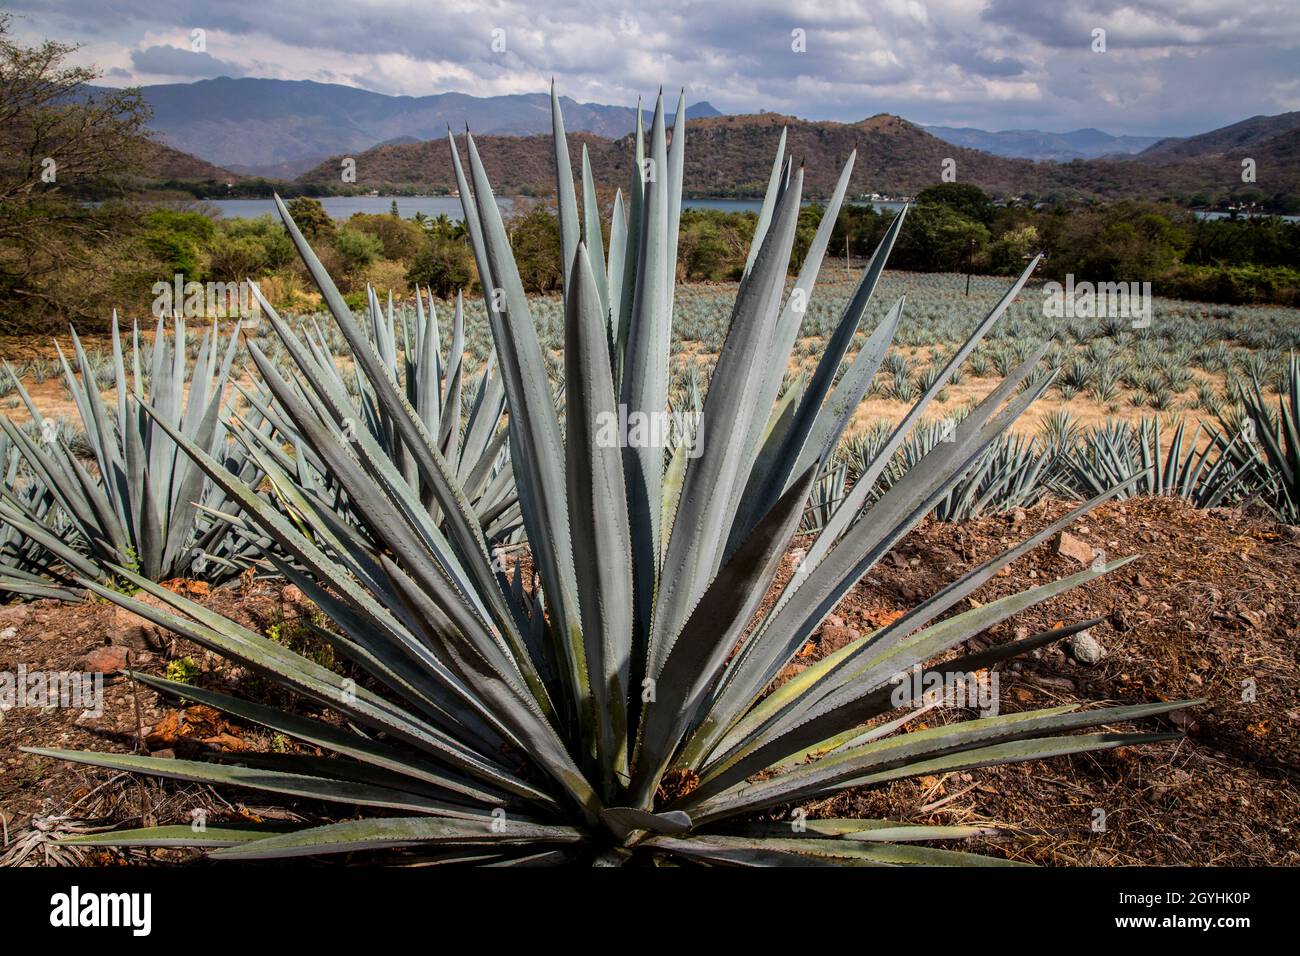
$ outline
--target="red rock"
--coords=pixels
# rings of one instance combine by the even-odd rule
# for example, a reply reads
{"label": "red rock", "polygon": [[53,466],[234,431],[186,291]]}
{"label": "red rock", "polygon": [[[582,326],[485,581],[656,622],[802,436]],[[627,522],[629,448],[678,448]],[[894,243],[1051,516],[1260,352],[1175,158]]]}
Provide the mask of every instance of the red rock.
{"label": "red rock", "polygon": [[123,669],[127,666],[129,649],[119,645],[107,645],[97,647],[84,656],[79,662],[81,669],[94,673],[112,673]]}
{"label": "red rock", "polygon": [[1094,556],[1094,549],[1086,542],[1066,532],[1059,532],[1056,548],[1057,554],[1069,557],[1082,564],[1091,564]]}
{"label": "red rock", "polygon": [[862,635],[855,628],[840,626],[823,625],[818,643],[822,654],[830,654],[859,639]]}
{"label": "red rock", "polygon": [[[141,651],[148,650],[160,650],[164,645],[166,631],[158,626],[124,607],[114,606],[105,634],[110,643]],[[167,611],[171,610],[161,599],[149,594],[141,592],[133,597],[141,603]]]}

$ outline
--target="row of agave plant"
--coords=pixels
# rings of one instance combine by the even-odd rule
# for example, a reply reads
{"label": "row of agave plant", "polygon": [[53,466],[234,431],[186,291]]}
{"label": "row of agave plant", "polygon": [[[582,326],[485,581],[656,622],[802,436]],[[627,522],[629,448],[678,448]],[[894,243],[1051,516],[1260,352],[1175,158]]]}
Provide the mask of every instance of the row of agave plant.
{"label": "row of agave plant", "polygon": [[[198,845],[229,861],[399,848],[410,860],[472,863],[955,864],[1003,861],[931,844],[980,836],[982,829],[858,819],[788,820],[783,808],[898,779],[1165,740],[1175,734],[1113,729],[1188,706],[1192,701],[1021,711],[911,730],[910,722],[934,702],[898,699],[896,677],[916,667],[941,678],[986,669],[1095,625],[1088,619],[972,652],[963,643],[1024,610],[1116,570],[1125,558],[974,607],[964,600],[993,576],[1124,485],[1113,486],[1035,535],[967,572],[911,610],[770,690],[773,680],[861,578],[960,482],[1049,384],[1034,377],[1040,348],[879,495],[871,494],[930,403],[1024,287],[1034,263],[1010,286],[826,515],[796,574],[778,588],[778,573],[816,486],[905,315],[898,300],[851,361],[844,362],[903,221],[901,213],[866,266],[813,375],[795,392],[780,391],[854,163],[851,155],[791,292],[785,288],[801,200],[802,174],[780,145],[718,363],[702,396],[696,455],[602,439],[608,416],[662,414],[668,403],[677,229],[687,135],[682,100],[669,141],[661,95],[648,132],[638,126],[635,175],[615,199],[607,249],[591,169],[581,154],[581,204],[557,98],[552,108],[564,278],[563,390],[555,391],[492,190],[472,137],[447,138],[495,342],[495,365],[465,390],[455,327],[445,359],[432,312],[404,330],[372,298],[368,325],[353,314],[281,203],[284,224],[354,357],[356,386],[350,389],[315,331],[300,334],[265,301],[259,303],[289,359],[282,368],[250,339],[255,388],[237,383],[223,400],[231,366],[215,334],[186,401],[157,337],[150,394],[127,390],[120,357],[115,411],[85,387],[83,420],[94,423],[97,472],[7,426],[5,434],[34,477],[4,497],[4,522],[63,558],[61,586],[85,588],[286,687],[303,703],[283,708],[137,672],[134,679],[301,741],[325,755],[245,754],[219,762],[30,748],[49,757],[172,779],[241,787],[340,804],[345,822],[283,826],[165,826],[76,837],[76,842],[123,846]],[[301,588],[324,614],[316,631],[351,668],[349,678],[157,583],[159,576],[193,570],[194,544],[224,572],[255,558]],[[526,541],[534,582],[504,571],[494,549],[504,540]]]}
{"label": "row of agave plant", "polygon": [[[1048,496],[1063,500],[1085,500],[1123,483],[1117,497],[1172,496],[1198,508],[1258,506],[1290,525],[1300,520],[1297,483],[1296,406],[1288,396],[1300,394],[1300,369],[1293,360],[1290,386],[1275,415],[1257,387],[1254,394],[1243,391],[1234,415],[1220,418],[1220,427],[1198,424],[1192,430],[1184,419],[1165,426],[1158,417],[1144,418],[1134,423],[1114,420],[1087,430],[1063,409],[1045,419],[1038,435],[1012,434],[1000,437],[935,506],[932,515],[941,521],[964,521],[1033,505]],[[876,423],[875,427],[840,444],[835,462],[819,477],[806,511],[803,530],[816,530],[864,473],[893,430],[887,423]],[[876,480],[868,499],[874,501],[945,439],[968,410],[960,409],[947,418],[919,424]]]}

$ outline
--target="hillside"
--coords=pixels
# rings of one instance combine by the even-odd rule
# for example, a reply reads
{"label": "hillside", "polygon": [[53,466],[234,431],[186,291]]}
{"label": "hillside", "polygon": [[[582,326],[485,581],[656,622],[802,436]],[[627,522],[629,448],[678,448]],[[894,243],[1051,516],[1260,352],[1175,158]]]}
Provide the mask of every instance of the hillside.
{"label": "hillside", "polygon": [[1278,137],[1283,137],[1300,129],[1300,111],[1270,116],[1257,116],[1199,135],[1178,139],[1163,139],[1141,153],[1136,158],[1145,162],[1166,162],[1202,156],[1221,155],[1231,151],[1261,146]]}
{"label": "hillside", "polygon": [[[1060,164],[1005,158],[948,144],[899,117],[884,113],[856,123],[811,122],[773,113],[711,117],[689,125],[685,192],[695,196],[761,196],[781,129],[787,128],[789,154],[805,164],[805,192],[812,198],[829,195],[844,159],[854,147],[859,154],[851,185],[852,192],[910,195],[940,180],[943,160],[954,159],[958,181],[973,183],[996,196],[1173,199],[1220,196],[1255,188],[1269,195],[1300,193],[1300,131],[1275,137],[1259,147],[1260,182],[1247,188],[1240,181],[1240,165],[1222,156],[1197,156],[1160,163],[1113,159],[1078,160]],[[444,141],[382,146],[356,155],[358,183],[376,188],[391,185],[450,189],[454,179]],[[502,192],[549,193],[553,188],[554,171],[547,158],[550,136],[505,137],[474,135],[494,183]],[[586,143],[599,180],[619,184],[628,178],[633,145],[631,136],[613,140],[588,133],[570,137],[570,149],[576,164]],[[339,161],[336,156],[299,177],[301,182],[339,182]]]}
{"label": "hillside", "polygon": [[[383,142],[404,139],[426,140],[443,136],[448,125],[457,128],[467,123],[486,133],[525,135],[550,129],[550,97],[545,93],[479,97],[453,92],[420,97],[387,95],[336,84],[268,79],[224,77],[196,82],[145,86],[140,91],[154,112],[150,126],[166,144],[214,162],[264,173],[284,164],[314,163],[331,154],[356,154]],[[635,111],[632,107],[582,103],[562,97],[568,128],[617,138],[633,130]],[[716,115],[718,111],[705,102],[688,107],[688,117]]]}
{"label": "hillside", "polygon": [[161,182],[177,180],[188,181],[234,181],[242,178],[237,174],[192,155],[157,142],[150,142],[144,164],[144,179]]}
{"label": "hillside", "polygon": [[[721,116],[693,121],[689,126],[685,189],[689,195],[760,195],[769,175],[772,156],[783,127],[788,130],[788,153],[805,164],[805,190],[811,197],[830,194],[842,163],[852,149],[859,149],[852,184],[853,191],[911,194],[938,179],[944,158],[956,159],[959,178],[1001,193],[1024,191],[1023,183],[1038,184],[1042,176],[1034,163],[1006,159],[946,144],[900,118],[883,114],[854,124],[814,123],[774,113],[741,116]],[[356,156],[358,184],[375,186],[396,184],[451,188],[454,180],[445,141],[382,146]],[[548,158],[550,135],[520,137],[482,136],[475,132],[475,140],[495,185],[504,192],[545,192],[553,188],[554,169]],[[631,135],[615,140],[581,132],[570,136],[570,150],[576,164],[586,144],[598,179],[613,183],[623,183],[629,176],[634,143]],[[337,182],[340,168],[337,156],[299,177],[302,182]]]}

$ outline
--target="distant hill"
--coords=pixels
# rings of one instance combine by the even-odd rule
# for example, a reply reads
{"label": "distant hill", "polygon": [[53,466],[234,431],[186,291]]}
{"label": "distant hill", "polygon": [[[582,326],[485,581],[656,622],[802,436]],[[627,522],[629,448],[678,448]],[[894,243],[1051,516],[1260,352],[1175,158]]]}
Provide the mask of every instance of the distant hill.
{"label": "distant hill", "polygon": [[[1212,198],[1257,188],[1266,193],[1300,195],[1300,150],[1290,134],[1273,138],[1259,161],[1270,177],[1257,187],[1240,184],[1240,167],[1219,156],[1197,156],[1156,164],[1123,159],[1076,160],[1059,164],[1001,157],[947,143],[895,115],[882,114],[854,123],[812,122],[773,113],[708,118],[689,123],[685,191],[692,196],[760,196],[769,175],[771,159],[782,128],[788,129],[788,153],[805,166],[805,193],[811,197],[829,196],[844,160],[855,147],[859,152],[851,184],[852,192],[910,196],[940,180],[944,159],[955,160],[957,181],[974,183],[997,197],[1031,195],[1040,198],[1135,198],[1186,202],[1193,197]],[[445,140],[378,147],[355,156],[358,185],[449,188],[455,183]],[[550,194],[554,187],[549,135],[522,137],[476,135],[475,139],[494,185],[504,193]],[[570,150],[576,165],[586,144],[599,182],[621,185],[630,178],[633,141],[630,136],[612,139],[591,134],[570,135]],[[300,176],[302,182],[334,183],[340,179],[338,155]]]}
{"label": "distant hill", "polygon": [[274,180],[292,180],[320,163],[324,157],[316,156],[292,161],[262,165],[228,164],[225,168],[244,176]]}
{"label": "distant hill", "polygon": [[[805,191],[810,195],[826,195],[833,189],[841,164],[855,147],[859,153],[852,182],[854,191],[911,194],[938,180],[944,158],[956,159],[959,179],[977,182],[997,192],[1018,194],[1041,179],[1033,162],[1010,160],[948,145],[899,117],[882,114],[857,123],[811,122],[775,113],[709,117],[689,123],[685,190],[693,196],[760,195],[768,179],[773,152],[783,127],[788,130],[787,149],[798,160],[805,160]],[[382,146],[355,156],[358,185],[394,185],[450,188],[455,183],[445,141]],[[504,192],[548,192],[553,189],[554,171],[549,156],[550,134],[526,137],[482,136],[475,132],[475,140],[495,185]],[[629,179],[634,142],[630,135],[616,139],[581,133],[570,135],[570,148],[576,163],[586,144],[598,179],[612,186]],[[341,157],[335,156],[299,177],[301,182],[338,182]]]}
{"label": "distant hill", "polygon": [[1219,154],[1262,145],[1300,129],[1300,111],[1270,116],[1259,115],[1206,133],[1179,139],[1162,139],[1138,155],[1138,159],[1145,162],[1166,162],[1195,157]]}
{"label": "distant hill", "polygon": [[[169,145],[227,167],[233,166],[260,174],[333,155],[359,153],[381,143],[403,139],[425,140],[443,137],[448,125],[462,129],[466,123],[482,133],[526,135],[550,130],[550,98],[546,93],[480,97],[453,92],[420,97],[391,96],[341,85],[302,81],[225,77],[182,84],[143,86],[142,95],[154,111],[150,127]],[[635,108],[586,103],[562,98],[567,128],[615,138],[633,131]],[[687,107],[690,118],[720,115],[708,102]]]}
{"label": "distant hill", "polygon": [[1038,130],[1007,130],[992,132],[974,128],[958,128],[942,126],[922,126],[925,131],[947,142],[1004,157],[1048,161],[1067,162],[1071,160],[1136,154],[1160,141],[1159,137],[1115,136],[1093,128],[1080,129],[1064,133],[1055,133]]}
{"label": "distant hill", "polygon": [[217,166],[197,157],[157,142],[150,142],[144,164],[143,176],[154,181],[218,181],[231,182],[243,178],[234,172]]}

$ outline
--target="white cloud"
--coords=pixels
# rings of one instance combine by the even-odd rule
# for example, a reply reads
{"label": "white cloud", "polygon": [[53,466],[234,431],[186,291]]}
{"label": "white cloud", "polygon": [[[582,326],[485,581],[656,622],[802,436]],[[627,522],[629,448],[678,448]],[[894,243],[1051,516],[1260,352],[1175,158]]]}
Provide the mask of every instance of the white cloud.
{"label": "white cloud", "polygon": [[[175,0],[165,7],[147,0],[61,0],[52,12],[48,0],[10,0],[20,36],[85,43],[77,58],[100,67],[114,85],[187,80],[224,73],[337,82],[384,92],[417,95],[454,90],[480,95],[543,91],[553,75],[563,92],[579,100],[619,103],[685,84],[690,102],[706,98],[731,113],[764,109],[848,121],[886,110],[919,122],[999,128],[1036,126],[1053,130],[1095,125],[1115,132],[1170,134],[1196,132],[1248,116],[1297,108],[1300,25],[1292,0],[1071,0],[1070,5],[1024,0],[726,0],[704,6],[691,0],[661,0],[652,8],[627,0],[318,0],[306,16],[299,0],[260,0],[214,5],[206,0]],[[196,26],[208,31],[207,60],[187,52],[187,37]],[[1107,30],[1107,53],[1091,52],[1091,30]],[[791,29],[806,31],[807,53],[791,51]],[[507,52],[492,52],[491,29],[505,29]]]}

